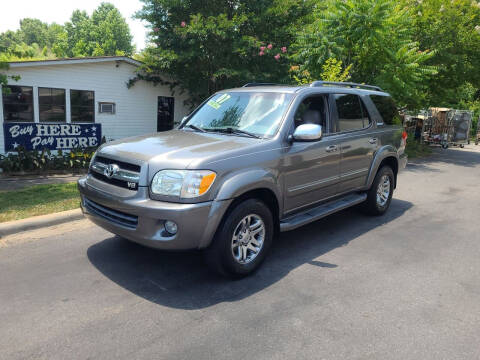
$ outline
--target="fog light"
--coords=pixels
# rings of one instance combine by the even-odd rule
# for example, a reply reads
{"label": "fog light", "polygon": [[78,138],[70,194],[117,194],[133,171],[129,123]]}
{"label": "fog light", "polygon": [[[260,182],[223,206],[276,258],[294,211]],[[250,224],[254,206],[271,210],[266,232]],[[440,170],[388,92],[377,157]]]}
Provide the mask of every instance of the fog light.
{"label": "fog light", "polygon": [[178,228],[176,223],[172,221],[166,221],[164,225],[167,232],[173,235],[175,235],[177,232]]}

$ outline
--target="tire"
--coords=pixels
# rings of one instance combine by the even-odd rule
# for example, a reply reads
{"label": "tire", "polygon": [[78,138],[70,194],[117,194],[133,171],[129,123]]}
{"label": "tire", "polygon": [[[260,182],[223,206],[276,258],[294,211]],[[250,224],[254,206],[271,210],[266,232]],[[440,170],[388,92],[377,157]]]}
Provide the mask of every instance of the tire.
{"label": "tire", "polygon": [[448,147],[448,145],[446,144],[442,144],[442,148],[445,149],[449,148]]}
{"label": "tire", "polygon": [[[211,245],[204,253],[207,263],[213,270],[222,275],[234,278],[240,278],[248,275],[254,272],[261,264],[265,258],[273,241],[274,231],[274,223],[272,214],[270,210],[262,201],[255,199],[247,199],[238,204],[230,211],[225,216],[217,230]],[[244,232],[248,224],[249,230]],[[255,254],[254,249],[258,250]]]}
{"label": "tire", "polygon": [[[383,166],[377,173],[371,187],[368,192],[366,201],[363,204],[363,208],[364,212],[370,215],[377,216],[383,215],[388,209],[390,205],[393,193],[394,187],[394,174],[392,169],[388,166]],[[380,186],[383,186],[383,197],[379,193],[377,197],[377,191],[380,191]],[[388,195],[386,195],[387,187],[387,183],[386,178],[388,178]]]}

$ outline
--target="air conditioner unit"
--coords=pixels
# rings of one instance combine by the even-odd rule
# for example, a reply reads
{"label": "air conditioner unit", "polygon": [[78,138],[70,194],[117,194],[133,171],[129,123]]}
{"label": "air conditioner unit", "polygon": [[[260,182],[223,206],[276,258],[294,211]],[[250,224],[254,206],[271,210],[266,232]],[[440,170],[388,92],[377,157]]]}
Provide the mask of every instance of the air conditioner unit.
{"label": "air conditioner unit", "polygon": [[114,114],[115,114],[115,103],[109,102],[99,102],[99,113]]}

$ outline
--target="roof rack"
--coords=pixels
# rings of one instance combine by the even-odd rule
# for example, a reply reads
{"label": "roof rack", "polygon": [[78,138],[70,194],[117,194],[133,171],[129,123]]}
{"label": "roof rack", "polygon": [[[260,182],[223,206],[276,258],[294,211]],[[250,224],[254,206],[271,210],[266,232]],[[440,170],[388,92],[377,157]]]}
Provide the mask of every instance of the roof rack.
{"label": "roof rack", "polygon": [[242,86],[243,87],[247,87],[264,86],[279,86],[282,84],[272,83],[248,83]]}
{"label": "roof rack", "polygon": [[348,87],[353,88],[362,88],[366,89],[379,91],[383,91],[380,87],[371,85],[367,85],[363,84],[348,82],[340,82],[320,81],[315,81],[310,84],[310,87],[334,86]]}

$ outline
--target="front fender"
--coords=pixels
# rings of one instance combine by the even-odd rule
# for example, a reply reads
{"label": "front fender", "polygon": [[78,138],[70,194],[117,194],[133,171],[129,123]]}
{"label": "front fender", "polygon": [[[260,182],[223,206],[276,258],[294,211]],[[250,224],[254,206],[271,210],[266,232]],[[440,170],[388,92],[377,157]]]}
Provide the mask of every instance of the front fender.
{"label": "front fender", "polygon": [[278,175],[269,170],[260,168],[255,168],[257,169],[244,170],[232,173],[224,180],[215,197],[216,200],[224,200],[236,198],[249,191],[257,189],[264,188],[271,190],[277,198],[279,204],[281,204],[281,195],[280,186],[278,182]]}
{"label": "front fender", "polygon": [[393,146],[389,145],[385,145],[376,152],[370,168],[367,180],[366,188],[368,189],[371,187],[380,165],[385,158],[389,157],[394,157],[397,161],[397,165],[399,157],[397,151]]}

